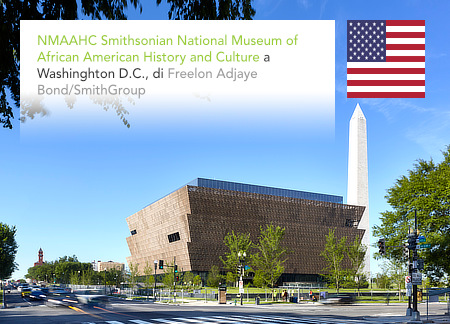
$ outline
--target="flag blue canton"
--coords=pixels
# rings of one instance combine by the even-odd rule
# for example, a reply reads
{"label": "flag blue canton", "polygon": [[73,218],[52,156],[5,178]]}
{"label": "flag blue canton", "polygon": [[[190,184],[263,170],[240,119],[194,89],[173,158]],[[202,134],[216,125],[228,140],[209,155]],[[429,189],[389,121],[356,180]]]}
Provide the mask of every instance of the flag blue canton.
{"label": "flag blue canton", "polygon": [[386,20],[347,20],[347,62],[386,62]]}

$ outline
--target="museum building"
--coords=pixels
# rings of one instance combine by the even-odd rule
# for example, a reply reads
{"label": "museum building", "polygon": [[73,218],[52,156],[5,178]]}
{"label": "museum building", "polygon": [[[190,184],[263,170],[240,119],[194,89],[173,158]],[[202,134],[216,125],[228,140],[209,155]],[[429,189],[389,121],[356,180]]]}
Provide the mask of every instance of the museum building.
{"label": "museum building", "polygon": [[[147,263],[153,268],[154,260],[164,260],[165,264],[173,262],[175,257],[179,272],[191,271],[204,277],[214,264],[225,270],[218,256],[223,256],[228,251],[223,238],[230,232],[249,233],[252,241],[256,243],[261,227],[271,224],[285,228],[283,244],[290,252],[284,265],[285,271],[278,282],[315,282],[320,280],[320,274],[326,266],[324,259],[320,254],[324,249],[327,235],[330,228],[335,229],[335,234],[338,238],[345,236],[352,241],[357,237],[361,240],[366,230],[357,227],[365,210],[365,206],[348,205],[343,203],[343,197],[339,196],[209,179],[198,178],[193,181],[153,203],[127,218],[127,222],[131,235],[126,238],[131,255],[126,259],[128,263],[139,264],[140,274]],[[156,273],[160,275],[164,271],[158,269]]]}

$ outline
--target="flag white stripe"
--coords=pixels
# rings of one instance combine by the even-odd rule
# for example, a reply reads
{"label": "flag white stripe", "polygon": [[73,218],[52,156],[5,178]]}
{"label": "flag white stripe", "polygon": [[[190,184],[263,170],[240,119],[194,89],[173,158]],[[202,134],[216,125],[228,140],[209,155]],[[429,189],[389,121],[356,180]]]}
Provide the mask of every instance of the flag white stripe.
{"label": "flag white stripe", "polygon": [[425,50],[386,50],[386,56],[425,56]]}
{"label": "flag white stripe", "polygon": [[425,74],[348,74],[347,76],[347,80],[425,80]]}
{"label": "flag white stripe", "polygon": [[425,92],[425,86],[347,86],[347,92]]}
{"label": "flag white stripe", "polygon": [[386,32],[425,32],[425,26],[386,26]]}
{"label": "flag white stripe", "polygon": [[347,64],[347,68],[425,68],[425,62],[348,62]]}
{"label": "flag white stripe", "polygon": [[425,38],[386,38],[386,44],[425,44]]}

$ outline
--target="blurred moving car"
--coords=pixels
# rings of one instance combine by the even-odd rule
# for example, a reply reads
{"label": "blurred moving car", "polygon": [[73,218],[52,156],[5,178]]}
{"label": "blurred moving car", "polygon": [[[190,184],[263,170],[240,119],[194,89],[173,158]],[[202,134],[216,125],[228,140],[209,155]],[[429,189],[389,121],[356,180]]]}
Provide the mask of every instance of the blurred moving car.
{"label": "blurred moving car", "polygon": [[66,291],[66,290],[60,289],[55,290],[51,290],[46,299],[46,306],[78,306],[76,307],[84,306],[104,306],[109,303],[109,297],[104,294],[102,290],[91,289],[77,290],[72,293]]}
{"label": "blurred moving car", "polygon": [[51,307],[56,306],[74,306],[79,303],[78,302],[78,301],[74,295],[74,294],[68,292],[62,289],[57,289],[59,290],[51,290],[47,296],[46,299],[46,305]]}
{"label": "blurred moving car", "polygon": [[354,301],[354,296],[350,295],[341,294],[337,294],[335,295],[330,295],[327,299],[321,300],[322,303],[327,304],[352,304]]}
{"label": "blurred moving car", "polygon": [[31,293],[31,288],[25,287],[21,289],[21,297],[28,297]]}
{"label": "blurred moving car", "polygon": [[104,294],[102,290],[94,289],[85,289],[81,290],[78,290],[74,291],[74,293],[76,297],[80,304],[85,305],[104,305],[108,303],[109,303],[109,297]]}
{"label": "blurred moving car", "polygon": [[21,291],[25,288],[29,288],[28,284],[20,284],[17,288],[19,292],[23,292]]}
{"label": "blurred moving car", "polygon": [[48,288],[36,288],[32,290],[30,296],[29,294],[30,299],[39,300],[45,300],[49,292]]}

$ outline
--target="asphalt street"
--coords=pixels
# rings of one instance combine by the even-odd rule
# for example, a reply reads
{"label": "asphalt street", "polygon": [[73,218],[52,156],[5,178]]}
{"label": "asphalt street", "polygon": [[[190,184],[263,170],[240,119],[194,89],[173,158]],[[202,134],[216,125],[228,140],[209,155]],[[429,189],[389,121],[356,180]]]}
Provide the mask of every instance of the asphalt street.
{"label": "asphalt street", "polygon": [[[103,307],[84,307],[78,306],[70,307],[48,307],[41,301],[30,301],[22,299],[19,294],[15,292],[6,296],[7,308],[0,310],[0,323],[31,323],[35,324],[52,323],[70,323],[85,324],[89,323],[132,324],[144,324],[165,323],[170,324],[203,323],[244,323],[249,324],[274,323],[324,323],[404,323],[411,319],[405,316],[406,304],[357,304],[346,306],[341,305],[301,304],[253,305],[236,306],[234,304],[220,305],[215,302],[196,301],[181,305],[173,305],[117,299],[113,299],[111,303]],[[450,322],[450,317],[444,315],[447,310],[447,304],[441,303],[434,303],[429,305],[429,319],[441,323]],[[421,319],[426,320],[426,303],[421,303],[418,308],[421,313]]]}

